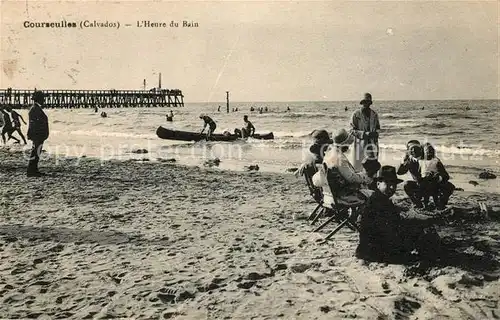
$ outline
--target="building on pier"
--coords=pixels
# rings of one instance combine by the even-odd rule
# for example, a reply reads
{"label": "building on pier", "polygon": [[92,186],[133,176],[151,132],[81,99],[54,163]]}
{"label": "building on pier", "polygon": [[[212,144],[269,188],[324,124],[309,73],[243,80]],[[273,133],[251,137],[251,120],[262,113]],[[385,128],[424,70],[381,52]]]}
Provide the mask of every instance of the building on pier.
{"label": "building on pier", "polygon": [[[182,90],[176,89],[168,89],[154,88],[150,90],[50,90],[42,90],[45,94],[45,108],[120,108],[143,107],[183,107],[184,105]],[[34,90],[29,90],[6,88],[8,89],[0,89],[0,106],[9,106],[13,108],[29,108],[32,104],[32,97]]]}

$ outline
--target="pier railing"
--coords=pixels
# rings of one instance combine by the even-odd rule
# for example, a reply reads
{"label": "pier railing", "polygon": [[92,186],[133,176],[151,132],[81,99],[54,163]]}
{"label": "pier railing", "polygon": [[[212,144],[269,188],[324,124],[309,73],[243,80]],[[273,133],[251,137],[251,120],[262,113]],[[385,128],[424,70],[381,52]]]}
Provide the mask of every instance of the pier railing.
{"label": "pier railing", "polygon": [[[183,95],[181,90],[175,89],[171,90],[167,89],[152,89],[150,90],[42,90],[45,95],[45,108],[92,108],[96,107],[101,108],[120,108],[143,107],[184,107]],[[32,104],[32,97],[34,90],[14,89],[9,88],[5,89],[0,89],[0,106],[9,106],[13,108],[29,108]]]}

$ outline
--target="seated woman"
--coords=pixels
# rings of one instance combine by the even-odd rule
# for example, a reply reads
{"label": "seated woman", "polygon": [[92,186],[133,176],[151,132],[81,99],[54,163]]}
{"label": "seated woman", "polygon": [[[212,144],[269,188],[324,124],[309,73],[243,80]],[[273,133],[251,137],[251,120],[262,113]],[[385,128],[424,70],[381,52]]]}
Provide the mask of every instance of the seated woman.
{"label": "seated woman", "polygon": [[329,148],[333,141],[330,137],[328,132],[322,129],[313,131],[312,136],[313,140],[313,144],[310,146],[309,151],[313,158],[315,163],[319,164],[323,163],[323,160],[325,153]]}
{"label": "seated woman", "polygon": [[321,129],[312,131],[313,144],[309,148],[308,152],[305,153],[303,159],[303,163],[299,169],[295,173],[296,176],[303,175],[304,169],[308,166],[313,164],[317,165],[322,164],[325,153],[329,148],[333,142],[329,135],[328,131]]}
{"label": "seated woman", "polygon": [[345,129],[340,129],[335,135],[333,141],[333,147],[325,155],[323,164],[326,171],[326,179],[331,190],[339,201],[345,204],[364,204],[374,192],[364,187],[371,183],[371,179],[365,174],[356,172],[354,168],[349,161],[345,154],[354,140],[354,136],[348,133]]}

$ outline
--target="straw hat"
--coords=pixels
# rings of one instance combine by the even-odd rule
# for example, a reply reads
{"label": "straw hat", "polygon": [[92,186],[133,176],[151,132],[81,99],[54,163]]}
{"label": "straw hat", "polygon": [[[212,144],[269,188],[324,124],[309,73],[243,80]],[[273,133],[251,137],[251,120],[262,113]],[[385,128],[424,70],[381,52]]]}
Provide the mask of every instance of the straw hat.
{"label": "straw hat", "polygon": [[325,130],[324,129],[320,129],[318,130],[314,130],[311,134],[315,144],[331,144],[334,142],[333,141],[330,137],[329,133]]}
{"label": "straw hat", "polygon": [[333,138],[333,141],[335,145],[339,145],[344,146],[352,144],[354,140],[354,136],[349,133],[344,129],[341,129],[337,131]]}

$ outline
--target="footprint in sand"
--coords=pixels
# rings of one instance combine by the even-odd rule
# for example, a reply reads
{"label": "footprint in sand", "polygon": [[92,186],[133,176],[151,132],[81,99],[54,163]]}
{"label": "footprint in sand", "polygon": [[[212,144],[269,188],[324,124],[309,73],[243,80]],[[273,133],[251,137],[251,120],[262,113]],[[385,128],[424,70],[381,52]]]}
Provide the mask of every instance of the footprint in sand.
{"label": "footprint in sand", "polygon": [[394,316],[396,320],[401,319],[409,319],[409,316],[412,315],[415,311],[421,307],[420,303],[414,299],[409,297],[404,296],[402,297],[397,298],[394,302]]}
{"label": "footprint in sand", "polygon": [[389,285],[385,280],[382,284],[382,287],[384,291],[382,291],[386,294],[390,293],[391,291],[389,287]]}
{"label": "footprint in sand", "polygon": [[195,296],[195,294],[188,290],[182,289],[184,290],[177,290],[170,288],[166,287],[168,288],[164,288],[160,289],[160,291],[157,295],[157,296],[163,303],[168,304],[174,304],[189,299],[193,299]]}

